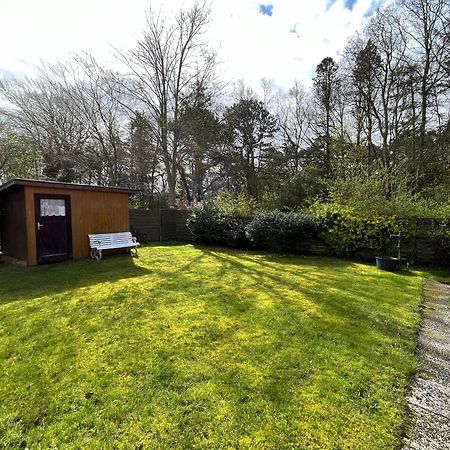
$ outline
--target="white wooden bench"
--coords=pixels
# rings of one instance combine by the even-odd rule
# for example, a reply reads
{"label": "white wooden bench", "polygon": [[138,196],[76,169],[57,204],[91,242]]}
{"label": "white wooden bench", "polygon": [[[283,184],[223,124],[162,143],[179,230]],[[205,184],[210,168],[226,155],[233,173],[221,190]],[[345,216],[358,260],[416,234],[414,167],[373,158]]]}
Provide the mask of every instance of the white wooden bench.
{"label": "white wooden bench", "polygon": [[108,249],[129,248],[131,255],[138,256],[138,251],[137,247],[140,245],[137,241],[135,237],[132,236],[131,232],[120,232],[118,233],[92,234],[88,234],[91,251],[91,257],[98,260],[102,260],[102,251]]}

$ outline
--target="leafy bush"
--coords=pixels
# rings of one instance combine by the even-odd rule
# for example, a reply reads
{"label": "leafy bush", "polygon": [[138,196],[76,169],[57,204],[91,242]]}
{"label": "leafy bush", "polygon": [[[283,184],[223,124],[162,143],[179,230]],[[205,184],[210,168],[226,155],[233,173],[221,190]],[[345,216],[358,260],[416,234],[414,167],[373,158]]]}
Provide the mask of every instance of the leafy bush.
{"label": "leafy bush", "polygon": [[302,239],[309,233],[314,233],[317,229],[317,224],[314,218],[293,212],[270,211],[261,213],[256,215],[247,226],[246,230],[248,236],[252,242],[259,246],[276,249],[291,250],[298,250]]}
{"label": "leafy bush", "polygon": [[399,230],[411,233],[405,222],[401,222],[393,215],[382,215],[376,214],[364,215],[351,208],[336,204],[316,204],[310,210],[316,218],[321,229],[320,236],[324,241],[328,245],[339,255],[348,255],[362,249],[368,249],[380,252],[384,250],[394,242],[391,235]]}
{"label": "leafy bush", "polygon": [[222,215],[216,207],[211,202],[205,202],[202,206],[195,208],[187,220],[187,225],[194,237],[198,242],[209,243],[218,243],[223,241],[226,228],[226,223]]}
{"label": "leafy bush", "polygon": [[258,208],[258,204],[256,200],[247,194],[243,192],[234,195],[228,191],[220,191],[213,200],[213,204],[221,214],[231,217],[248,217],[253,215]]}

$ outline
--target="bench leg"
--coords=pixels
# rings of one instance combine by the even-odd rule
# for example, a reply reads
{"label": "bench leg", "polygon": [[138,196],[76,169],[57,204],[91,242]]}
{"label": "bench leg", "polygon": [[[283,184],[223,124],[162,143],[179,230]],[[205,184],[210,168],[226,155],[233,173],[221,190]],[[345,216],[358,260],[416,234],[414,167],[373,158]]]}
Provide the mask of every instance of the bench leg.
{"label": "bench leg", "polygon": [[98,250],[94,248],[92,249],[91,250],[91,257],[92,259],[96,259],[98,261],[102,259],[102,250]]}
{"label": "bench leg", "polygon": [[130,255],[134,257],[138,257],[138,251],[137,247],[130,247]]}

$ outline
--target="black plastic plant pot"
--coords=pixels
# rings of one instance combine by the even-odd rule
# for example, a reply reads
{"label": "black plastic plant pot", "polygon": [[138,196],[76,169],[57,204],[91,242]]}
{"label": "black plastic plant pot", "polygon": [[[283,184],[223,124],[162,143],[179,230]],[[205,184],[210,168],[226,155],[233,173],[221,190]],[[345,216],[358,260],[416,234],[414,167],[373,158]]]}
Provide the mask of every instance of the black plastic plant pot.
{"label": "black plastic plant pot", "polygon": [[392,257],[376,257],[376,265],[378,269],[388,271],[394,271],[398,270],[399,266],[399,262],[398,258]]}

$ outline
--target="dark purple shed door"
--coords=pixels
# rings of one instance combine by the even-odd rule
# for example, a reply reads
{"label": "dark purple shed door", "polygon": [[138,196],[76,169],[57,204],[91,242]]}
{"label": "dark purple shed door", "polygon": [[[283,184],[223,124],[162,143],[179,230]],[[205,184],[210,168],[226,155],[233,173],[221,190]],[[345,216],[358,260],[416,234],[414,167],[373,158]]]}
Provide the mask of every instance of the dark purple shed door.
{"label": "dark purple shed door", "polygon": [[36,233],[37,253],[37,258],[39,264],[63,261],[72,258],[71,214],[70,207],[70,196],[59,195],[35,194]]}

